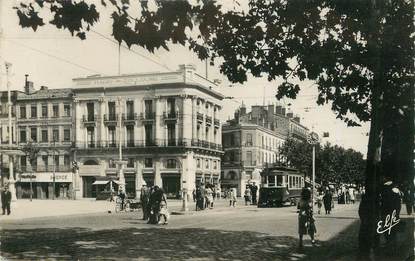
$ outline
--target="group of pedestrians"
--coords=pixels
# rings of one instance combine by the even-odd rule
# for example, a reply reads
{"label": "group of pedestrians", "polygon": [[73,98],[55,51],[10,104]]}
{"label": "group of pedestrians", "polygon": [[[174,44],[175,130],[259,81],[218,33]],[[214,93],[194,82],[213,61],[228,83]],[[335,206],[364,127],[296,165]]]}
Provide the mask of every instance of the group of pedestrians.
{"label": "group of pedestrians", "polygon": [[213,209],[214,205],[214,201],[217,199],[220,199],[221,194],[220,187],[209,184],[203,185],[205,184],[201,184],[197,186],[196,187],[192,192],[193,200],[195,203],[195,210],[198,211],[206,209]]}
{"label": "group of pedestrians", "polygon": [[357,193],[354,187],[352,186],[348,186],[342,185],[337,191],[337,196],[338,204],[354,204],[356,199],[356,193]]}
{"label": "group of pedestrians", "polygon": [[[168,208],[167,203],[167,199],[163,189],[157,186],[149,187],[143,185],[141,192],[140,199],[143,211],[143,215],[142,219],[146,221],[149,224],[160,224],[167,225],[170,217]],[[162,217],[164,220],[163,222],[161,221]]]}
{"label": "group of pedestrians", "polygon": [[254,182],[253,184],[249,184],[247,185],[244,193],[245,205],[256,205],[257,203],[257,196],[258,188]]}
{"label": "group of pedestrians", "polygon": [[315,204],[317,205],[318,210],[318,214],[321,214],[321,209],[324,204],[325,214],[331,214],[331,211],[334,206],[333,197],[331,192],[329,188],[327,188],[323,191],[325,192],[321,191],[319,192],[316,198]]}

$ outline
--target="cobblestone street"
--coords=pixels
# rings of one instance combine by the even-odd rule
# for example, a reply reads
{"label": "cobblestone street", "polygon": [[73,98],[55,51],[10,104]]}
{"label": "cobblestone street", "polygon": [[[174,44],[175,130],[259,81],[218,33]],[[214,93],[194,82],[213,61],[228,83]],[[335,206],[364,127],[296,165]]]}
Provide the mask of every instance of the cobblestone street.
{"label": "cobblestone street", "polygon": [[149,225],[141,219],[141,211],[125,213],[88,214],[84,215],[36,218],[16,220],[3,220],[1,235],[1,256],[6,259],[30,260],[51,259],[82,260],[101,259],[134,260],[350,260],[350,253],[356,251],[356,239],[358,229],[357,204],[336,206],[332,215],[316,215],[318,245],[313,247],[307,237],[304,249],[300,251],[298,245],[296,208],[292,207],[261,209],[251,206],[239,206],[231,208],[225,206],[225,202],[215,209],[198,212],[187,215],[172,215],[169,225]]}
{"label": "cobblestone street", "polygon": [[204,260],[295,260],[309,259],[317,249],[324,247],[329,239],[335,236],[347,227],[354,229],[357,223],[356,210],[357,205],[353,206],[340,206],[331,216],[317,216],[319,246],[313,248],[308,240],[303,251],[299,252],[297,248],[297,216],[296,209],[292,207],[261,209],[251,206],[239,206],[235,208],[219,207],[213,210],[208,210],[187,215],[172,215],[168,226],[156,225],[149,225],[139,219],[142,211],[126,213],[93,214],[65,217],[56,217],[24,219],[17,221],[8,220],[3,222],[1,236],[1,250],[3,258],[36,260],[45,258],[64,259],[123,259],[156,260],[168,259],[179,260],[187,259]]}

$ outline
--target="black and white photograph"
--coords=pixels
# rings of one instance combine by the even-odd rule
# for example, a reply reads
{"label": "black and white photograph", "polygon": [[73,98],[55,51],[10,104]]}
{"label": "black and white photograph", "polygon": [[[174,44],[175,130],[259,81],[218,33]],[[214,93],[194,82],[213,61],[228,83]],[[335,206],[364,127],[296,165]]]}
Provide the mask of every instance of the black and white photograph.
{"label": "black and white photograph", "polygon": [[415,112],[415,0],[0,0],[0,260],[154,260],[353,261],[415,261]]}

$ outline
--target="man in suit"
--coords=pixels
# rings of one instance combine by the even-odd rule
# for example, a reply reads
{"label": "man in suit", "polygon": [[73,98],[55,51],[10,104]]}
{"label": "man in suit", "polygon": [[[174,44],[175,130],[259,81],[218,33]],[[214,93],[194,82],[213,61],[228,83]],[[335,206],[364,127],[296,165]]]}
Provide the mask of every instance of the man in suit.
{"label": "man in suit", "polygon": [[255,205],[257,204],[257,194],[258,188],[255,183],[256,182],[254,182],[251,188],[252,200],[252,204]]}
{"label": "man in suit", "polygon": [[1,195],[2,209],[3,215],[5,215],[7,209],[7,215],[10,215],[10,208],[11,200],[12,196],[10,191],[9,190],[6,186],[4,191],[2,191]]}
{"label": "man in suit", "polygon": [[150,196],[150,192],[149,188],[145,185],[143,185],[141,190],[140,199],[142,207],[143,213],[143,220],[148,220],[150,212],[149,205]]}

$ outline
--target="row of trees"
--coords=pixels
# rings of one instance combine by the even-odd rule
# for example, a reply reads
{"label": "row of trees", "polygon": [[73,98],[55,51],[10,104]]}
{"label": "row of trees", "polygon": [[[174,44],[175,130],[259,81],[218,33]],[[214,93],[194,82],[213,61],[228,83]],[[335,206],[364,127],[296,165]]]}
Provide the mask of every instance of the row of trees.
{"label": "row of trees", "polygon": [[[337,145],[333,145],[329,143],[323,144],[318,143],[316,145],[316,182],[323,185],[330,183],[345,183],[364,184],[365,161],[361,153],[352,149],[346,149]],[[281,154],[291,166],[297,168],[300,172],[304,173],[311,178],[312,174],[312,145],[309,143],[293,139],[288,139],[281,149]]]}

